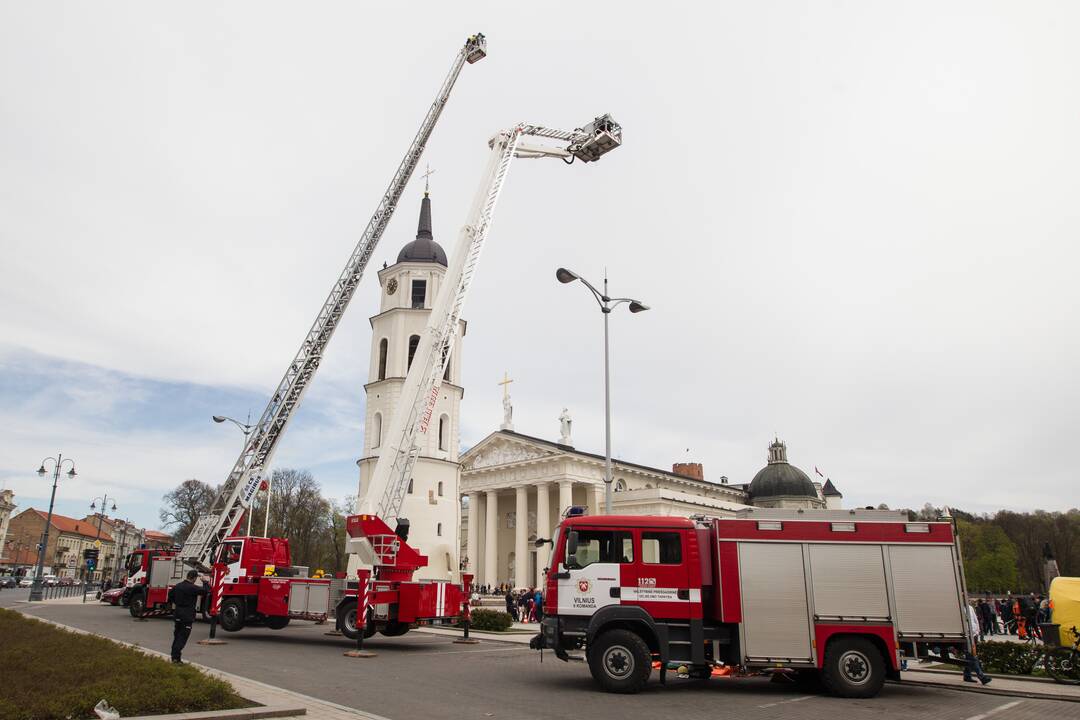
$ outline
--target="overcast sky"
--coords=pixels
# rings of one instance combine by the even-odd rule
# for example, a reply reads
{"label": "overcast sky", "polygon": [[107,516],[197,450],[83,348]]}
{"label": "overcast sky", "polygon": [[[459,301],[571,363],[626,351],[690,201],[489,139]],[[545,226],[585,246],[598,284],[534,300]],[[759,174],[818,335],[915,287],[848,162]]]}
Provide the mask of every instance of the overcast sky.
{"label": "overcast sky", "polygon": [[[571,409],[577,448],[603,452],[602,319],[583,287],[558,285],[553,271],[564,264],[598,283],[607,269],[613,294],[641,297],[651,312],[612,314],[614,451],[628,460],[660,467],[687,460],[703,462],[707,479],[749,482],[775,433],[787,442],[792,463],[830,476],[851,505],[917,506],[927,501],[977,510],[1075,507],[1080,353],[1078,264],[1080,220],[1080,5],[1070,2],[725,2],[622,5],[487,3],[65,3],[0,1],[0,486],[14,489],[20,508],[47,506],[49,486],[33,474],[42,457],[61,451],[77,460],[80,476],[59,486],[58,512],[81,514],[95,495],[115,496],[119,515],[156,528],[161,495],[186,477],[221,482],[239,450],[239,431],[210,423],[210,414],[259,415],[358,238],[465,36],[481,30],[489,37],[489,58],[465,70],[428,148],[436,239],[450,251],[477,184],[491,133],[521,120],[570,129],[610,111],[625,127],[625,146],[598,163],[518,162],[508,182],[465,312],[463,446],[475,445],[501,422],[499,378],[510,371],[517,431],[556,440],[562,406]],[[332,497],[355,493],[377,268],[414,236],[423,180],[413,178],[300,412],[278,448],[275,465],[310,468]]]}

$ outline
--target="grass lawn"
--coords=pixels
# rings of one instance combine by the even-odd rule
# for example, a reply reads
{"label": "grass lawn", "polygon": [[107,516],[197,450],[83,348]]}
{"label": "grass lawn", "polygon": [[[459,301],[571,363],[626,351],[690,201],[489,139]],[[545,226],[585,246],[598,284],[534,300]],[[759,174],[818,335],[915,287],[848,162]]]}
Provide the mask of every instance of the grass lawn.
{"label": "grass lawn", "polygon": [[92,708],[103,698],[124,716],[251,707],[252,703],[237,695],[228,683],[208,676],[191,666],[175,666],[168,661],[98,637],[71,632],[9,610],[0,609],[0,720],[39,720],[96,718]]}

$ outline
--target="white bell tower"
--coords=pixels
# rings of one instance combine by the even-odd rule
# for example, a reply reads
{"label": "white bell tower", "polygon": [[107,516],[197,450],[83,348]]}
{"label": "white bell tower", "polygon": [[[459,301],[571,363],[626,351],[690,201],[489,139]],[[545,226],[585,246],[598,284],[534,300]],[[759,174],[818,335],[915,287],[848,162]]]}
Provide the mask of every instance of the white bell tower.
{"label": "white bell tower", "polygon": [[[426,189],[422,201],[416,239],[402,247],[395,264],[379,271],[381,301],[379,313],[371,318],[372,336],[369,382],[365,385],[366,409],[364,446],[360,461],[359,495],[363,497],[382,448],[395,440],[383,436],[397,407],[402,387],[448,266],[445,251],[433,240],[430,198]],[[462,320],[427,434],[417,435],[421,450],[413,470],[412,483],[400,514],[411,522],[408,543],[428,557],[429,565],[416,573],[416,579],[457,580],[459,568],[460,499],[459,427],[460,405],[463,393],[460,381],[462,342],[466,325]],[[393,528],[394,518],[384,518]]]}

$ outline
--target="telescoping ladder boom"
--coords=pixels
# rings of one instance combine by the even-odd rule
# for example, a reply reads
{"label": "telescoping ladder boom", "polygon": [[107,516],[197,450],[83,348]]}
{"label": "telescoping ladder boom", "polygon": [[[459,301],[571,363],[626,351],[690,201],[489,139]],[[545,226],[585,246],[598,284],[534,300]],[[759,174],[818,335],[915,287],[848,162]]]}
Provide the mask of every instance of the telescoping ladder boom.
{"label": "telescoping ladder boom", "polygon": [[180,552],[185,563],[205,571],[209,569],[210,556],[215,546],[232,533],[262,482],[262,473],[268,466],[277,444],[317,369],[327,346],[360,282],[364,270],[377,245],[420,158],[465,63],[473,64],[486,56],[486,40],[481,33],[468,38],[458,53],[437,95],[340,276],[333,286],[317,317],[267,405],[226,480],[219,490],[208,512],[199,519]]}
{"label": "telescoping ladder boom", "polygon": [[[439,394],[446,364],[452,350],[465,299],[494,216],[495,208],[513,158],[561,158],[569,164],[578,159],[589,163],[621,144],[622,128],[608,115],[603,115],[584,128],[571,131],[556,130],[535,125],[520,124],[491,138],[489,160],[465,226],[461,230],[450,264],[404,383],[399,402],[385,437],[394,439],[381,454],[360,505],[359,514],[376,515],[388,523],[399,515],[419,451],[418,436],[427,432]],[[355,546],[365,563],[393,564],[393,543],[382,546],[376,555],[370,541]],[[558,141],[557,146],[543,141]]]}

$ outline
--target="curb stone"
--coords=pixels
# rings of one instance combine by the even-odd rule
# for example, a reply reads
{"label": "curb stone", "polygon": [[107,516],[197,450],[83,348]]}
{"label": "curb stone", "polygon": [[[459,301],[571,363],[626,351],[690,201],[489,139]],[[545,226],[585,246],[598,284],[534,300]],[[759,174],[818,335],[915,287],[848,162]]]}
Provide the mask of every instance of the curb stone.
{"label": "curb stone", "polygon": [[306,715],[306,708],[278,707],[264,707],[217,711],[207,711],[146,716],[129,716],[123,720],[255,720],[265,718],[292,718]]}
{"label": "curb stone", "polygon": [[[1012,681],[1039,683],[1054,685],[1059,685],[1051,678],[1046,678],[1030,676],[1006,674],[994,673],[988,673],[991,677],[1004,679]],[[959,670],[955,671],[933,668],[918,668],[911,671],[918,672],[930,673],[954,676],[962,674]]]}

